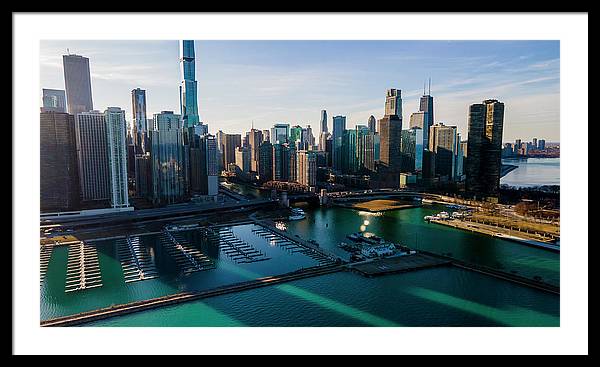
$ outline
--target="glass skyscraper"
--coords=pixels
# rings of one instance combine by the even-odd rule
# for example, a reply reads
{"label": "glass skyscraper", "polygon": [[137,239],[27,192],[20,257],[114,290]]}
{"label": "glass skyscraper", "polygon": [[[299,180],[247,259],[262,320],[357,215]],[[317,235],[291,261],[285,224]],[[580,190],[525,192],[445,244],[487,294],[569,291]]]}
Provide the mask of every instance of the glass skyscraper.
{"label": "glass skyscraper", "polygon": [[192,127],[200,122],[200,118],[198,114],[197,95],[197,82],[195,79],[195,61],[194,40],[182,40],[180,43],[180,64],[182,80],[180,87],[180,111],[182,118],[183,128]]}
{"label": "glass skyscraper", "polygon": [[67,100],[68,113],[75,115],[79,113],[93,110],[91,83],[89,59],[79,55],[68,54],[70,55],[63,55],[63,65],[65,85]]}

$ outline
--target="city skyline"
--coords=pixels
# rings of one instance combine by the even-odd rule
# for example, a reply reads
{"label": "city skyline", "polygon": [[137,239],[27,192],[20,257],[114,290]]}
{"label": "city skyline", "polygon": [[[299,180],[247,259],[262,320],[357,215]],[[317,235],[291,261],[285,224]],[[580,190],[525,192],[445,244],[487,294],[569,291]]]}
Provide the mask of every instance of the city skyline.
{"label": "city skyline", "polygon": [[[318,126],[322,109],[328,110],[328,116],[347,115],[348,128],[366,124],[371,114],[380,120],[384,112],[383,92],[389,88],[401,89],[403,98],[403,120],[408,122],[410,114],[419,110],[419,101],[428,78],[432,78],[431,94],[435,100],[435,121],[456,126],[463,137],[467,137],[468,106],[485,98],[497,98],[507,103],[503,142],[539,137],[541,131],[548,142],[559,142],[559,42],[554,41],[196,41],[196,73],[199,113],[213,134],[220,130],[229,133],[245,133],[253,121],[256,128],[267,129],[279,122]],[[43,41],[41,45],[41,88],[64,89],[61,58],[66,51],[89,58],[95,107],[100,110],[110,106],[119,106],[125,110],[128,124],[132,123],[130,92],[137,87],[147,91],[148,115],[165,110],[179,111],[179,97],[177,87],[180,83],[178,41]],[[432,49],[441,56],[433,56]]]}

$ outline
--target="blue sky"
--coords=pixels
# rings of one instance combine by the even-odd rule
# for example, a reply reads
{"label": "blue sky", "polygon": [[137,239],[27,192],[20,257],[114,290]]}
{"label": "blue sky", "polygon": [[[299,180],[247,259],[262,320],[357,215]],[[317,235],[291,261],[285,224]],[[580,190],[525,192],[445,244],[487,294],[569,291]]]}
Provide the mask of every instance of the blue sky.
{"label": "blue sky", "polygon": [[[311,126],[317,131],[321,109],[326,109],[329,116],[347,115],[347,125],[365,124],[370,114],[380,119],[383,114],[386,88],[397,88],[402,90],[404,119],[407,126],[410,113],[417,111],[424,83],[430,76],[432,80],[431,94],[435,97],[435,121],[457,126],[464,139],[467,134],[468,105],[490,98],[495,98],[505,102],[504,140],[544,138],[548,141],[559,141],[560,114],[559,81],[559,41],[196,41],[196,74],[198,82],[198,102],[201,119],[209,125],[210,132],[242,133],[248,130],[253,120],[256,128],[266,129],[278,122]],[[41,88],[64,89],[62,56],[67,50],[90,58],[94,108],[102,110],[109,106],[117,106],[127,110],[127,120],[131,121],[131,90],[138,87],[147,90],[148,114],[168,110],[179,111],[179,41],[42,41],[40,45]]]}

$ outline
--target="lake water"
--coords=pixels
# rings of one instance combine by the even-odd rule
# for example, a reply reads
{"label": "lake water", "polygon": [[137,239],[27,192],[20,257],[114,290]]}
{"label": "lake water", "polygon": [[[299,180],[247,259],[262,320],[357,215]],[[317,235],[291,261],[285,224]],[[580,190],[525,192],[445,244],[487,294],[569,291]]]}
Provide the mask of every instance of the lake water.
{"label": "lake water", "polygon": [[524,159],[503,159],[502,164],[509,164],[519,166],[500,179],[500,183],[518,187],[529,187],[545,185],[560,185],[560,158],[528,158]]}
{"label": "lake water", "polygon": [[[559,296],[515,284],[471,271],[450,267],[443,267],[368,279],[352,273],[342,272],[270,286],[98,321],[84,326],[559,326]],[[307,239],[314,239],[323,247],[342,256],[349,256],[336,245],[345,239],[345,235],[357,231],[365,219],[369,221],[368,230],[391,240],[419,249],[440,253],[450,253],[457,258],[518,273],[527,277],[540,276],[548,283],[559,284],[559,254],[423,221],[423,216],[443,210],[441,206],[425,206],[418,208],[390,211],[379,215],[342,208],[306,208],[307,219],[286,223],[287,231]],[[159,267],[164,273],[157,279],[125,284],[117,260],[113,259],[110,240],[103,245],[101,265],[113,263],[111,272],[103,270],[103,287],[64,295],[64,265],[57,265],[52,276],[50,266],[48,276],[54,284],[47,285],[42,300],[42,318],[72,313],[104,305],[174,293],[181,290],[202,289],[219,284],[225,284],[260,275],[266,275],[308,265],[309,260],[281,255],[275,259],[253,264],[232,264],[224,256],[207,249],[206,253],[218,259],[216,269],[198,272],[186,279],[170,274],[167,266]],[[62,262],[55,253],[52,261]],[[192,243],[198,242],[190,237]]]}

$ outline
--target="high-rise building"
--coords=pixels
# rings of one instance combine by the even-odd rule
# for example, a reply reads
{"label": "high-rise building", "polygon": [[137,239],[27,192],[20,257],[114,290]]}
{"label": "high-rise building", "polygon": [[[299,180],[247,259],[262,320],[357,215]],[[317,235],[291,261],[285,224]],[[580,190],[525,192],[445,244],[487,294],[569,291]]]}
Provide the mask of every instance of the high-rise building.
{"label": "high-rise building", "polygon": [[290,150],[288,144],[272,144],[273,148],[273,155],[272,153],[273,160],[272,164],[273,168],[273,175],[272,179],[276,181],[289,181],[290,157]]}
{"label": "high-rise building", "polygon": [[461,134],[457,132],[456,136],[455,159],[454,181],[463,181],[464,173],[463,168],[464,162],[464,158],[462,149]]}
{"label": "high-rise building", "polygon": [[401,155],[400,157],[402,121],[398,116],[391,115],[393,116],[386,116],[379,120],[380,132],[380,158],[379,160],[381,165],[393,171],[398,171],[400,167]]}
{"label": "high-rise building", "polygon": [[64,90],[51,89],[47,89],[43,88],[42,91],[42,105],[41,112],[55,112],[66,113],[66,96]]}
{"label": "high-rise building", "polygon": [[236,160],[235,164],[237,165],[242,172],[249,173],[250,171],[250,152],[249,148],[245,147],[239,147],[237,148],[236,149]]}
{"label": "high-rise building", "polygon": [[297,150],[294,145],[290,145],[289,148],[289,177],[288,181],[291,182],[297,182],[298,177],[297,174]]}
{"label": "high-rise building", "polygon": [[326,132],[321,132],[319,138],[319,150],[322,151],[326,151],[326,143],[327,141],[330,137],[330,133]]}
{"label": "high-rise building", "polygon": [[223,159],[225,169],[230,164],[236,162],[235,154],[236,148],[241,146],[241,134],[225,134],[223,142]]}
{"label": "high-rise building", "polygon": [[251,154],[251,172],[258,172],[259,160],[259,148],[263,140],[263,136],[261,131],[253,128],[248,133],[248,137],[247,139]]}
{"label": "high-rise building", "polygon": [[303,185],[310,187],[316,185],[317,168],[316,159],[316,151],[301,150],[297,152],[297,182]]}
{"label": "high-rise building", "polygon": [[342,139],[342,160],[341,169],[342,173],[347,174],[353,174],[357,173],[358,169],[357,144],[357,130],[345,130]]}
{"label": "high-rise building", "polygon": [[368,120],[368,127],[370,131],[374,134],[377,132],[376,127],[376,120],[374,116],[372,115],[371,115]]}
{"label": "high-rise building", "polygon": [[466,188],[467,192],[477,196],[493,197],[497,197],[499,193],[499,188],[501,165],[501,156],[504,110],[504,104],[494,99],[484,100],[483,103],[471,105],[469,110],[468,133],[468,153],[466,175]]}
{"label": "high-rise building", "polygon": [[533,138],[532,143],[532,148],[534,149],[538,149],[538,140],[537,138]]}
{"label": "high-rise building", "polygon": [[104,112],[106,124],[106,133],[108,158],[109,174],[110,202],[113,208],[129,207],[128,192],[128,175],[126,143],[126,128],[125,111],[117,107],[108,107]]}
{"label": "high-rise building", "polygon": [[67,211],[79,209],[80,193],[77,160],[77,151],[75,139],[75,124],[73,115],[60,112],[47,111],[40,113],[40,206],[41,212],[56,211]]}
{"label": "high-rise building", "polygon": [[434,154],[435,160],[435,175],[450,180],[454,180],[456,171],[456,153],[457,145],[460,140],[457,139],[457,130],[456,126],[447,126],[442,123],[436,123],[430,128],[429,139],[429,150]]}
{"label": "high-rise building", "polygon": [[432,125],[433,124],[429,124],[430,119],[429,118],[429,113],[426,111],[420,111],[411,114],[409,124],[409,128],[421,128],[423,136],[423,141],[425,149],[429,149],[429,131]]}
{"label": "high-rise building", "polygon": [[305,150],[312,149],[315,145],[315,140],[310,125],[307,125],[307,127],[302,129],[301,133],[302,137],[302,141],[303,149],[307,149]]}
{"label": "high-rise building", "polygon": [[67,101],[67,109],[68,113],[75,115],[79,113],[93,110],[91,82],[89,62],[88,58],[78,55],[71,54],[67,55],[63,55],[63,63],[65,86]]}
{"label": "high-rise building", "polygon": [[266,129],[262,130],[263,137],[263,141],[271,142],[270,135],[270,131],[269,129]]}
{"label": "high-rise building", "polygon": [[151,133],[152,184],[152,198],[155,203],[170,204],[182,201],[186,196],[184,180],[184,153],[181,115],[172,113],[174,111],[162,111],[161,113],[155,114],[153,119],[154,127]]}
{"label": "high-rise building", "polygon": [[332,161],[332,168],[337,171],[342,171],[342,160],[343,158],[342,143],[344,132],[346,129],[346,116],[338,115],[333,117],[333,122]]}
{"label": "high-rise building", "polygon": [[385,107],[385,116],[397,116],[402,120],[402,106],[401,91],[397,89],[388,89],[387,91]]}
{"label": "high-rise building", "polygon": [[108,201],[110,198],[110,186],[107,138],[107,127],[105,114],[98,111],[81,112],[75,116],[75,127],[81,197],[82,201],[89,202]]}
{"label": "high-rise building", "polygon": [[200,194],[205,195],[214,196],[218,194],[218,171],[217,144],[215,135],[205,134],[200,136],[199,135],[200,143],[200,162],[199,166],[200,170],[199,174],[201,182],[200,189]]}
{"label": "high-rise building", "polygon": [[298,141],[302,142],[302,127],[298,125],[295,125],[297,126],[293,126],[290,130],[290,134],[289,141],[292,145]]}
{"label": "high-rise building", "polygon": [[541,150],[545,150],[545,146],[546,142],[545,139],[540,139],[538,142],[538,149]]}
{"label": "high-rise building", "polygon": [[277,123],[271,128],[270,141],[273,144],[282,144],[288,142],[290,130],[290,125],[283,123]]}
{"label": "high-rise building", "polygon": [[355,128],[356,140],[356,161],[355,172],[358,173],[365,169],[370,171],[374,171],[375,167],[374,158],[374,133],[367,126],[361,125],[357,125]]}
{"label": "high-rise building", "polygon": [[320,127],[320,133],[324,133],[328,132],[328,125],[327,116],[327,112],[326,110],[322,110],[321,112]]}
{"label": "high-rise building", "polygon": [[180,43],[180,62],[181,76],[182,78],[180,88],[180,110],[182,121],[182,128],[191,127],[201,122],[198,112],[197,83],[195,76],[195,59],[194,40],[182,40]]}
{"label": "high-rise building", "polygon": [[264,182],[272,180],[273,176],[273,144],[267,142],[263,142],[259,147],[259,153],[258,172],[259,180]]}
{"label": "high-rise building", "polygon": [[420,174],[422,170],[423,160],[423,130],[418,127],[413,127],[407,130],[402,130],[401,137],[401,172]]}
{"label": "high-rise building", "polygon": [[146,108],[146,95],[145,90],[138,88],[131,90],[132,100],[132,113],[133,117],[132,130],[132,135],[133,145],[136,147],[135,152],[137,154],[147,152],[147,133],[148,129],[147,125]]}
{"label": "high-rise building", "polygon": [[431,80],[429,80],[429,90],[427,94],[425,92],[425,86],[423,95],[420,99],[420,105],[419,112],[425,112],[423,126],[419,126],[423,129],[424,137],[424,141],[425,147],[429,147],[429,138],[428,136],[429,130],[434,123],[434,103],[433,98],[431,95]]}

